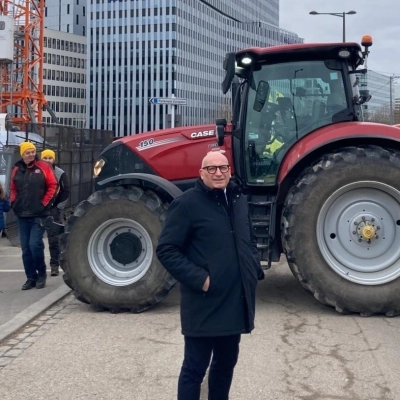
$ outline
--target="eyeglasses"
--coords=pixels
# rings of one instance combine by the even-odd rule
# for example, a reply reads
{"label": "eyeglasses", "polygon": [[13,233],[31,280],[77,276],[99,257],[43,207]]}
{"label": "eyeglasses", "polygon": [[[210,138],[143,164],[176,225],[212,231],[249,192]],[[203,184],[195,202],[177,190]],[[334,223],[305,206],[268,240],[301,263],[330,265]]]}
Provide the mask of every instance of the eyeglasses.
{"label": "eyeglasses", "polygon": [[207,170],[207,172],[211,174],[215,174],[217,171],[217,169],[219,169],[221,173],[227,173],[229,170],[230,166],[228,165],[223,165],[219,166],[207,166],[202,168],[203,170]]}

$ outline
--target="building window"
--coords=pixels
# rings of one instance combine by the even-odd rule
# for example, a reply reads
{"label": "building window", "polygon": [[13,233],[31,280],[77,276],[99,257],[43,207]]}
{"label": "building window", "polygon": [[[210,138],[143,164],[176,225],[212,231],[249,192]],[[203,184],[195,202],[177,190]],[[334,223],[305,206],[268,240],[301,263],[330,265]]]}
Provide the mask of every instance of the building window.
{"label": "building window", "polygon": [[67,4],[67,14],[70,14],[70,4]]}
{"label": "building window", "polygon": [[83,16],[85,16],[85,11],[86,7],[84,5],[83,7]]}
{"label": "building window", "polygon": [[71,25],[67,24],[67,33],[71,32],[70,31],[69,26]]}
{"label": "building window", "polygon": [[76,24],[79,25],[79,15],[76,15]]}

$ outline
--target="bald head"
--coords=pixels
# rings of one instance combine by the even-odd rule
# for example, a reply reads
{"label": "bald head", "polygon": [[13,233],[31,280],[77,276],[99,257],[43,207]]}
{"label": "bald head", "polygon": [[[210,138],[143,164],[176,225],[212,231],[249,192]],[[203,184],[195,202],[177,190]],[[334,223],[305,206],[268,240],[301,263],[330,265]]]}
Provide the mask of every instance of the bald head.
{"label": "bald head", "polygon": [[210,165],[216,165],[214,166],[221,165],[229,165],[228,159],[220,152],[218,151],[213,152],[211,151],[203,158],[201,167],[203,168]]}
{"label": "bald head", "polygon": [[202,162],[202,166],[200,170],[200,177],[205,185],[211,189],[225,189],[229,182],[231,176],[228,158],[219,151],[214,152],[210,152],[203,158]]}

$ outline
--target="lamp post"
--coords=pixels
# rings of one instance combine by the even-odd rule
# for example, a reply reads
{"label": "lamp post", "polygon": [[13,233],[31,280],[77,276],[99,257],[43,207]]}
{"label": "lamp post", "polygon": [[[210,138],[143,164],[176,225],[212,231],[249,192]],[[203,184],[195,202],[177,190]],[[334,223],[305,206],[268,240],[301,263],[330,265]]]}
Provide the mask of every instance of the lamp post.
{"label": "lamp post", "polygon": [[311,15],[330,15],[339,17],[343,19],[343,42],[347,41],[346,40],[346,35],[345,20],[345,16],[348,15],[352,15],[356,14],[356,11],[352,10],[351,11],[339,13],[321,13],[316,11],[312,11],[308,13]]}

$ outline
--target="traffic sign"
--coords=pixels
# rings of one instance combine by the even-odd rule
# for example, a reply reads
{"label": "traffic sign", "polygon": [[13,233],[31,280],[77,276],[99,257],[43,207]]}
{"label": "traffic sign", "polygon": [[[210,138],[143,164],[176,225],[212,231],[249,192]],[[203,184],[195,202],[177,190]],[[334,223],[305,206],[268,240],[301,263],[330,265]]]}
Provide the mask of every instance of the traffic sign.
{"label": "traffic sign", "polygon": [[173,98],[175,97],[168,98],[152,97],[154,98],[149,98],[149,102],[156,105],[187,105],[187,99],[179,98]]}

